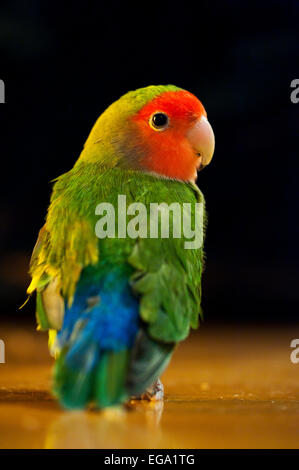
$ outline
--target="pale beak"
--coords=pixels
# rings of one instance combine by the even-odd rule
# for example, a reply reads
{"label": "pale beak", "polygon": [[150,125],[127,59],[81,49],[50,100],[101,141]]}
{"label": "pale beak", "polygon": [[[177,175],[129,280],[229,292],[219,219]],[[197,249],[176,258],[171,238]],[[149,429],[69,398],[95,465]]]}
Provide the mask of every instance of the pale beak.
{"label": "pale beak", "polygon": [[197,120],[190,130],[187,133],[187,138],[190,144],[194,150],[198,155],[199,161],[198,169],[201,169],[210,163],[211,159],[212,159],[215,147],[215,139],[213,130],[211,126],[206,117],[202,116],[201,118]]}

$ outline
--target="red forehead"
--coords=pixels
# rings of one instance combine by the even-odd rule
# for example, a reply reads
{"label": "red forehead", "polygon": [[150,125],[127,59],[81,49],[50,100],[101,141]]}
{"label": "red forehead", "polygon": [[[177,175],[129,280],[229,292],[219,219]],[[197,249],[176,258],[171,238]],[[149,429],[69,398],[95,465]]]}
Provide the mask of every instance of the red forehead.
{"label": "red forehead", "polygon": [[197,118],[202,115],[206,116],[206,112],[201,102],[191,93],[184,90],[172,91],[165,92],[155,98],[142,108],[138,113],[136,117],[138,119],[148,119],[155,111],[162,111],[166,113],[171,117],[179,120]]}

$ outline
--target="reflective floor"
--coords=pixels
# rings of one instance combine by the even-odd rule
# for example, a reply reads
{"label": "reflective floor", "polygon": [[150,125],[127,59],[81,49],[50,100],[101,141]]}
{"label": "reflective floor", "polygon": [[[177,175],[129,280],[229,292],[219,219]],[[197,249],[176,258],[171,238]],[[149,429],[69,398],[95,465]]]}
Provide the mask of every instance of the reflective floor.
{"label": "reflective floor", "polygon": [[278,328],[216,327],[205,325],[178,348],[170,365],[163,377],[166,392],[165,403],[132,402],[127,410],[115,409],[103,412],[66,412],[61,410],[49,392],[52,360],[48,358],[46,334],[34,332],[34,327],[16,328],[9,326],[0,327],[0,338],[5,341],[6,363],[0,365],[0,448],[299,448],[299,364],[293,364],[290,360],[290,341],[299,337],[299,327]]}

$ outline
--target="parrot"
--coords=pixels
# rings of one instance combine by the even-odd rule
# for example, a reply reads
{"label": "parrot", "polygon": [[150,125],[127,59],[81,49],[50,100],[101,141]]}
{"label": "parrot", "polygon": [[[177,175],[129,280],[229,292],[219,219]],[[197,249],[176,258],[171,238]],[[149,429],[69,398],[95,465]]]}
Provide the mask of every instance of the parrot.
{"label": "parrot", "polygon": [[[126,405],[131,399],[163,400],[164,390],[160,377],[166,368],[178,343],[187,338],[191,328],[196,330],[202,320],[201,294],[201,280],[205,262],[204,245],[190,249],[185,248],[186,237],[141,236],[129,237],[123,232],[123,224],[130,220],[130,214],[125,214],[125,220],[115,219],[116,228],[122,231],[118,236],[97,236],[95,228],[99,219],[96,208],[100,203],[107,203],[116,208],[119,195],[125,196],[127,204],[143,204],[150,218],[152,203],[189,204],[194,217],[198,202],[204,209],[200,217],[200,225],[204,234],[207,222],[204,196],[196,184],[198,172],[210,163],[214,153],[215,137],[204,106],[193,93],[173,85],[151,85],[125,94],[106,109],[96,121],[73,168],[54,180],[49,207],[32,253],[29,271],[32,279],[27,291],[29,296],[36,294],[36,317],[38,330],[48,331],[50,352],[55,358],[52,379],[52,393],[64,409],[82,409],[90,407],[101,409]],[[169,220],[174,225],[174,214]]]}

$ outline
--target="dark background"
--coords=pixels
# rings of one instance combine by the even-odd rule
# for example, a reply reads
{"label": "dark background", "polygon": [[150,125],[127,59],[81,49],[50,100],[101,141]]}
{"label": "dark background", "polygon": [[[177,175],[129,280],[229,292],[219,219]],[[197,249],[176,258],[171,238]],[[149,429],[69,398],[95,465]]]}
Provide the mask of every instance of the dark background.
{"label": "dark background", "polygon": [[207,267],[204,279],[204,306],[206,322],[258,321],[263,323],[297,321],[299,302],[298,196],[297,187],[299,163],[298,146],[299,104],[291,104],[290,97],[292,80],[299,77],[298,39],[299,1],[260,1],[129,2],[101,1],[63,2],[32,0],[11,0],[0,2],[0,77],[6,84],[6,103],[0,106],[1,195],[0,212],[0,319],[34,318],[34,301],[18,312],[17,307],[26,299],[25,290],[29,280],[27,273],[29,257],[39,229],[43,224],[51,189],[50,180],[72,167],[93,124],[105,107],[129,90],[152,84],[174,84],[187,89],[199,97],[205,106],[216,135],[216,150],[213,162],[200,176],[198,182],[206,197],[209,216],[207,243]]}

